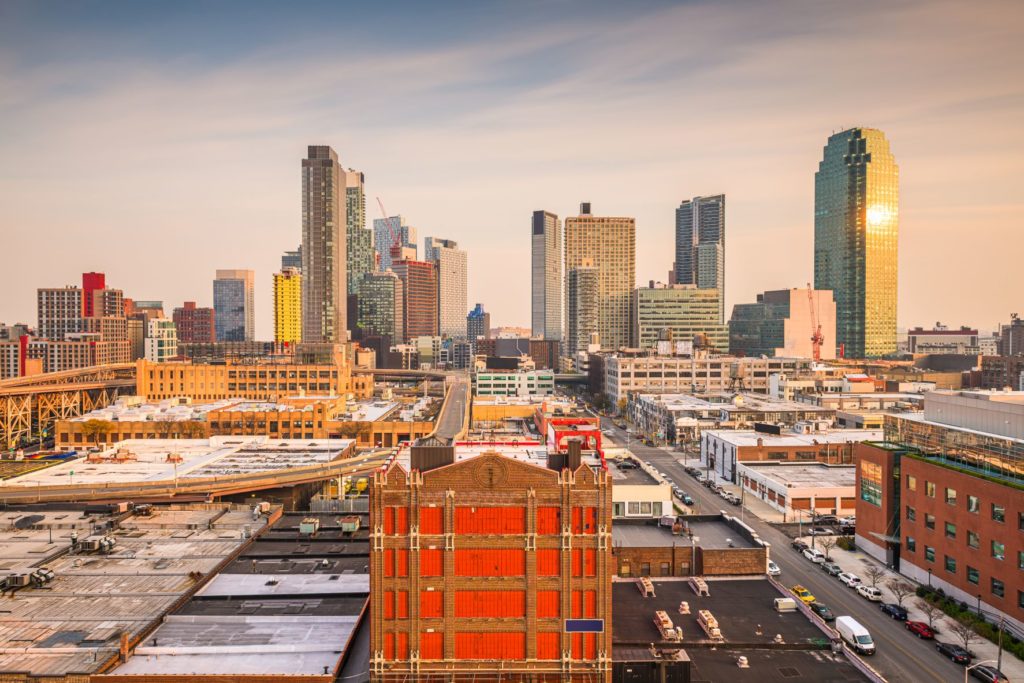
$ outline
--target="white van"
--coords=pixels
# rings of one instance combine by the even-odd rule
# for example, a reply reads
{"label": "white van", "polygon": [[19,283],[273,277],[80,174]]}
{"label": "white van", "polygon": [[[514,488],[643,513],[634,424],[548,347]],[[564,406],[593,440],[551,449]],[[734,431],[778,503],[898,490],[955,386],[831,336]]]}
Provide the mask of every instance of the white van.
{"label": "white van", "polygon": [[851,616],[840,616],[836,618],[835,627],[842,639],[848,643],[850,647],[860,654],[869,655],[873,655],[875,651],[874,643],[868,630],[864,627]]}
{"label": "white van", "polygon": [[778,612],[782,613],[791,612],[795,612],[797,609],[797,605],[795,600],[791,598],[776,598],[774,601],[774,609]]}

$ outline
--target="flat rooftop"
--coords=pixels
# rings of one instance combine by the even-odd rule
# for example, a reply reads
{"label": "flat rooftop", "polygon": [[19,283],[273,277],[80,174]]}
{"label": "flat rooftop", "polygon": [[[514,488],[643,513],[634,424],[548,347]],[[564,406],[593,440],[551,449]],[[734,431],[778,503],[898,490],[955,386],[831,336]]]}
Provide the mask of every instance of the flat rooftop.
{"label": "flat rooftop", "polygon": [[[694,538],[700,547],[711,549],[744,548],[750,549],[758,547],[742,534],[723,520],[713,521],[691,521],[683,517],[684,529],[681,534],[673,534],[671,528],[648,523],[633,523],[618,519],[612,526],[612,535],[613,545],[617,547],[657,547],[690,546],[694,544]],[[693,533],[691,537],[687,530]]]}
{"label": "flat rooftop", "polygon": [[[262,436],[215,436],[208,439],[151,439],[123,441],[101,452],[102,462],[88,462],[81,458],[3,481],[5,486],[98,485],[109,483],[142,482],[219,476],[266,472],[329,462],[342,456],[355,441],[346,439],[316,440],[294,439],[272,439]],[[173,454],[181,458],[177,464],[167,458]]]}
{"label": "flat rooftop", "polygon": [[[792,683],[796,681],[813,681],[822,683],[861,682],[868,680],[843,655],[835,656],[828,650],[766,649],[732,649],[726,648],[691,648],[686,651],[691,660],[691,679],[694,683],[726,681],[734,683],[752,682],[761,683]],[[748,657],[749,669],[739,669],[736,664],[740,656]]]}
{"label": "flat rooftop", "polygon": [[[546,446],[531,440],[525,440],[521,443],[499,442],[463,441],[455,443],[455,461],[460,462],[476,457],[482,454],[495,452],[503,456],[545,468],[547,467],[548,458]],[[584,450],[582,459],[583,463],[595,468],[601,466],[601,459],[596,453]],[[410,468],[410,454],[409,449],[403,448],[397,455],[396,459],[407,472]]]}
{"label": "flat rooftop", "polygon": [[760,439],[765,447],[813,446],[823,444],[842,444],[854,442],[883,440],[883,430],[851,430],[834,429],[826,431],[803,434],[783,431],[782,435],[778,435],[750,430],[706,430],[704,434],[717,438],[726,443],[739,447],[757,446]]}
{"label": "flat rooftop", "polygon": [[793,465],[756,462],[741,462],[740,466],[753,471],[777,483],[784,488],[851,487],[855,486],[856,474],[856,469],[854,465],[797,464]]}

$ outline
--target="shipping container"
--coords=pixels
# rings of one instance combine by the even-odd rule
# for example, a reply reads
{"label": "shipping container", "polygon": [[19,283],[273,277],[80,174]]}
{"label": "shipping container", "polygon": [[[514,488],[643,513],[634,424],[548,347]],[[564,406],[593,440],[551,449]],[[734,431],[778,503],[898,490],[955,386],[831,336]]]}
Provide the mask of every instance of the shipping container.
{"label": "shipping container", "polygon": [[444,595],[443,591],[421,591],[420,598],[420,616],[424,618],[439,618],[443,617],[444,600]]}
{"label": "shipping container", "polygon": [[420,577],[439,577],[443,575],[443,551],[440,549],[422,549],[419,554],[420,568]]}
{"label": "shipping container", "polygon": [[439,507],[426,507],[420,509],[420,535],[439,535],[443,534],[443,509]]}
{"label": "shipping container", "polygon": [[537,549],[536,554],[537,575],[542,576],[558,576],[560,573],[560,550],[556,549]]}
{"label": "shipping container", "polygon": [[520,534],[525,533],[525,507],[484,507],[456,506],[455,511],[455,534]]}
{"label": "shipping container", "polygon": [[558,618],[560,615],[560,595],[559,591],[537,591],[537,618]]}
{"label": "shipping container", "polygon": [[536,635],[536,641],[537,659],[542,660],[557,660],[561,658],[560,648],[561,648],[561,632],[538,632]]}
{"label": "shipping container", "polygon": [[456,576],[525,576],[525,551],[516,549],[456,549],[454,560]]}
{"label": "shipping container", "polygon": [[420,635],[420,657],[424,660],[440,660],[444,658],[443,653],[444,638],[442,632],[433,631],[435,632],[422,632]]}
{"label": "shipping container", "polygon": [[537,507],[537,527],[536,532],[539,534],[551,535],[561,533],[560,522],[560,508],[556,507]]}
{"label": "shipping container", "polygon": [[525,642],[526,634],[521,632],[475,633],[458,632],[455,635],[455,659],[460,660],[520,660],[525,659]]}
{"label": "shipping container", "polygon": [[521,618],[525,616],[526,610],[526,594],[522,591],[456,591],[455,596],[455,616],[459,618]]}

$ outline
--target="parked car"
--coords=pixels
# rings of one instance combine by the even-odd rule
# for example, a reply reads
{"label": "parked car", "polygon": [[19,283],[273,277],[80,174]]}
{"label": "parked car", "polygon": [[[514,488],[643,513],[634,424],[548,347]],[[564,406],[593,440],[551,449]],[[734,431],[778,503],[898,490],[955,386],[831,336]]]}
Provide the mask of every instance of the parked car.
{"label": "parked car", "polygon": [[972,654],[960,646],[950,643],[936,642],[936,649],[942,656],[950,658],[954,663],[966,665],[972,660]]}
{"label": "parked car", "polygon": [[869,655],[873,655],[875,651],[874,642],[868,630],[851,616],[841,616],[836,619],[836,629],[840,636],[846,643],[860,654]]}
{"label": "parked car", "polygon": [[803,551],[803,556],[810,560],[816,564],[821,564],[825,562],[825,555],[820,551],[816,549],[812,548],[808,548]]}
{"label": "parked car", "polygon": [[836,533],[831,529],[823,527],[813,527],[808,531],[808,535],[813,536],[820,536],[833,535]]}
{"label": "parked car", "polygon": [[844,584],[851,588],[855,588],[861,584],[861,580],[856,575],[846,572],[838,574],[837,578]]}
{"label": "parked car", "polygon": [[618,463],[619,469],[637,469],[638,467],[636,463],[631,460],[624,460]]}
{"label": "parked car", "polygon": [[881,591],[877,588],[861,584],[856,587],[857,593],[869,601],[880,602],[883,596]]}
{"label": "parked car", "polygon": [[842,572],[842,568],[837,564],[833,562],[826,562],[821,565],[822,569],[827,573],[832,576],[837,576]]}
{"label": "parked car", "polygon": [[841,525],[851,525],[851,526],[855,525],[856,519],[854,516],[846,516],[838,519],[838,523]]}
{"label": "parked car", "polygon": [[894,619],[902,621],[906,621],[908,617],[908,613],[906,609],[899,605],[894,603],[884,603],[880,605],[881,611]]}
{"label": "parked car", "polygon": [[970,670],[971,676],[987,683],[1009,683],[1008,677],[999,670],[994,667],[986,665],[979,665]]}
{"label": "parked car", "polygon": [[769,560],[767,564],[767,574],[770,576],[781,576],[781,570],[777,564],[773,561]]}
{"label": "parked car", "polygon": [[802,552],[809,547],[805,542],[799,540],[795,540],[791,542],[791,547],[798,552]]}
{"label": "parked car", "polygon": [[693,498],[687,493],[682,493],[681,499],[684,504],[692,506],[694,502]]}
{"label": "parked car", "polygon": [[839,521],[835,515],[819,515],[812,518],[814,523],[814,524],[823,525],[828,525],[835,524]]}
{"label": "parked car", "polygon": [[806,604],[809,603],[815,602],[815,596],[809,592],[806,588],[799,584],[791,587],[791,592]]}
{"label": "parked car", "polygon": [[809,608],[823,620],[827,622],[834,621],[835,617],[833,613],[825,604],[818,602],[813,602],[809,604]]}
{"label": "parked car", "polygon": [[838,528],[840,535],[844,535],[849,536],[855,534],[855,526],[851,525],[840,525]]}
{"label": "parked car", "polygon": [[933,639],[935,635],[934,631],[927,623],[918,621],[906,621],[905,626],[908,631],[915,634],[918,638],[927,639]]}

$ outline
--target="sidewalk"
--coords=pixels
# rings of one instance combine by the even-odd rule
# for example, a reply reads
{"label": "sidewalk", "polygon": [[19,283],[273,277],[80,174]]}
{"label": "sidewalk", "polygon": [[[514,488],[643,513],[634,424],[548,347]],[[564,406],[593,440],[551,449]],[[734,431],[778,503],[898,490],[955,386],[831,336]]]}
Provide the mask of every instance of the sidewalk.
{"label": "sidewalk", "polygon": [[[885,576],[879,579],[876,587],[883,592],[883,603],[897,603],[896,599],[887,586],[887,582],[894,579],[903,581],[915,587],[920,584],[888,568],[860,551],[847,551],[836,547],[829,552],[832,561],[842,567],[843,571],[857,575],[867,585],[871,585],[864,573],[866,567],[871,565],[885,569]],[[994,668],[998,653],[998,645],[978,636],[967,648],[976,655],[971,664],[989,660],[993,660],[988,663]],[[1024,663],[1004,649],[1000,670],[1011,682],[1024,681]],[[954,621],[944,614],[935,617],[933,622],[937,640],[962,645],[962,641],[952,633],[951,628]],[[904,598],[903,606],[908,612],[908,620],[929,622],[917,605],[918,597],[912,594]],[[800,538],[810,546],[811,536]],[[877,608],[878,603],[869,603],[869,606]],[[908,632],[907,638],[915,637]],[[827,577],[832,580],[839,581],[833,577]]]}

